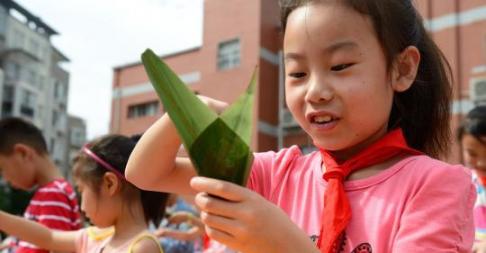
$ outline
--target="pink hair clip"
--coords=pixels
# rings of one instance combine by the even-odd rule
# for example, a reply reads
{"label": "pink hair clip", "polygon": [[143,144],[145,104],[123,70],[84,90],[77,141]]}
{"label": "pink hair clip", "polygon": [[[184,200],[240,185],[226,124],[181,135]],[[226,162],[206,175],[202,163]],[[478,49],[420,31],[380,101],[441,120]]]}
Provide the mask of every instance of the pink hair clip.
{"label": "pink hair clip", "polygon": [[123,174],[108,163],[106,162],[98,156],[85,145],[84,147],[83,145],[82,152],[84,153],[108,170],[111,172],[115,173],[116,175],[122,179],[126,179],[125,178]]}

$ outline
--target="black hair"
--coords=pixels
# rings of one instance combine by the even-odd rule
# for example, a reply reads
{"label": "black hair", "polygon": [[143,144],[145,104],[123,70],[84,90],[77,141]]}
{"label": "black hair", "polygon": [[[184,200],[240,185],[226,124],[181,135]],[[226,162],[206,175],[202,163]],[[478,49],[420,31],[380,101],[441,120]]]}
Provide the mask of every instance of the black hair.
{"label": "black hair", "polygon": [[458,141],[461,141],[464,135],[467,134],[474,136],[480,143],[486,144],[481,138],[486,137],[486,105],[481,105],[474,108],[468,113],[460,126],[457,131],[457,137]]}
{"label": "black hair", "polygon": [[[132,138],[120,135],[107,135],[87,144],[87,147],[97,156],[112,166],[124,176],[125,169],[128,159],[137,142]],[[154,224],[158,225],[163,217],[168,196],[167,193],[156,192],[141,190],[123,178],[122,181],[122,193],[124,198],[129,199],[140,198],[142,205],[146,222],[152,221]],[[99,192],[102,179],[106,172],[110,171],[98,163],[89,156],[81,151],[75,159],[74,173],[74,177],[79,179],[87,183]]]}
{"label": "black hair", "polygon": [[10,155],[13,151],[13,147],[17,144],[23,144],[28,146],[34,149],[38,154],[42,155],[46,155],[48,151],[46,142],[40,129],[30,122],[16,117],[3,118],[5,119],[0,120],[0,153],[6,155]]}
{"label": "black hair", "polygon": [[[409,89],[403,92],[395,92],[394,99],[388,126],[389,130],[396,128],[402,128],[408,145],[429,155],[436,158],[447,154],[450,140],[450,118],[451,84],[452,78],[450,66],[442,53],[425,29],[422,18],[414,6],[411,0],[333,0],[351,8],[361,14],[369,17],[373,24],[376,35],[380,42],[385,54],[388,70],[392,69],[396,57],[405,49],[410,46],[415,46],[421,54],[421,59],[415,81]],[[288,17],[292,11],[302,6],[316,2],[325,2],[331,0],[280,0],[282,25],[284,33]]]}

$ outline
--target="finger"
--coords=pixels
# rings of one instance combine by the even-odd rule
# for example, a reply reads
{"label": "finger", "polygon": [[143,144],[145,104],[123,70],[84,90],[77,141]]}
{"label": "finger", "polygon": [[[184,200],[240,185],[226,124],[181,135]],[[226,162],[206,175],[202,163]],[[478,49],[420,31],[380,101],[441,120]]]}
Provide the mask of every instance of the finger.
{"label": "finger", "polygon": [[227,245],[231,242],[235,240],[235,238],[229,234],[223,231],[219,230],[215,228],[212,228],[208,226],[205,226],[205,233],[213,240],[215,240],[222,244]]}
{"label": "finger", "polygon": [[201,211],[201,221],[207,226],[220,231],[224,232],[232,237],[236,237],[242,229],[241,225],[238,220],[232,219],[227,217],[211,214],[213,213],[208,213],[203,211],[202,213]]}
{"label": "finger", "polygon": [[201,210],[212,214],[221,216],[233,219],[236,213],[235,211],[238,207],[238,203],[224,200],[217,197],[212,196],[205,192],[199,192],[195,197],[195,203],[197,207]]}
{"label": "finger", "polygon": [[190,182],[191,187],[197,191],[202,192],[206,192],[208,193],[230,201],[239,202],[244,200],[247,193],[248,189],[229,182],[224,181],[210,178],[200,177],[193,177]]}

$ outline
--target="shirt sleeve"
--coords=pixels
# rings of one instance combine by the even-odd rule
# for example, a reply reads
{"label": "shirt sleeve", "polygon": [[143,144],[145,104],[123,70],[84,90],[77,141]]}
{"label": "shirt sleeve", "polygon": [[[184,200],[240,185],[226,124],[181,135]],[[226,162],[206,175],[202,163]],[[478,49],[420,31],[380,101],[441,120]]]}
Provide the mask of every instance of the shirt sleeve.
{"label": "shirt sleeve", "polygon": [[412,252],[416,253],[441,252],[471,252],[474,237],[473,208],[476,197],[476,193],[469,171],[465,168],[461,166],[449,166],[439,171],[441,173],[432,173],[417,179],[417,181],[410,194],[409,202],[406,206],[401,219],[399,228],[392,252],[397,253],[407,253]]}
{"label": "shirt sleeve", "polygon": [[88,228],[85,228],[78,231],[75,241],[75,253],[86,252],[88,240],[88,232],[87,234]]}
{"label": "shirt sleeve", "polygon": [[283,149],[278,152],[272,151],[260,153],[254,153],[254,158],[247,186],[250,189],[258,193],[267,199],[272,199],[272,191],[276,182],[280,182],[294,160],[302,155],[300,149],[296,146],[291,146],[293,147]]}

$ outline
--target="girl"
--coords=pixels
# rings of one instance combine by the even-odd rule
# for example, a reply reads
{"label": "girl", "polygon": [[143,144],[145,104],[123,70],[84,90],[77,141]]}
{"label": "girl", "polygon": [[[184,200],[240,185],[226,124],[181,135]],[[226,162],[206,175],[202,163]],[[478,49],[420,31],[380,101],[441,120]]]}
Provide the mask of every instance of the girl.
{"label": "girl", "polygon": [[[296,146],[275,152],[255,154],[247,189],[227,182],[195,176],[194,168],[187,158],[174,158],[180,143],[176,130],[168,117],[164,116],[148,130],[130,158],[126,172],[128,180],[145,189],[184,193],[196,192],[195,202],[200,209],[206,232],[212,238],[242,252],[467,252],[471,251],[473,236],[472,208],[475,198],[475,190],[470,180],[470,173],[462,166],[452,166],[434,159],[446,153],[450,138],[449,123],[450,86],[446,61],[425,30],[421,19],[410,0],[365,1],[361,0],[289,0],[282,4],[284,38],[285,84],[286,102],[295,119],[310,136],[319,151],[304,156]],[[225,105],[209,99],[208,104],[219,112]]]}
{"label": "girl", "polygon": [[164,212],[167,194],[142,191],[126,181],[123,175],[128,158],[136,143],[135,141],[127,137],[116,135],[110,135],[93,142],[83,147],[74,164],[73,173],[77,186],[81,194],[81,208],[93,224],[102,229],[94,228],[89,228],[71,232],[55,231],[33,222],[0,211],[0,230],[46,249],[68,252],[91,252],[95,253],[126,252],[162,252],[157,240],[147,232],[148,221],[153,221],[158,224]]}
{"label": "girl", "polygon": [[462,147],[464,161],[466,165],[473,170],[473,181],[477,191],[477,199],[474,207],[475,235],[476,242],[474,244],[473,252],[486,252],[486,106],[478,106],[469,112],[461,126],[458,130],[458,139]]}

